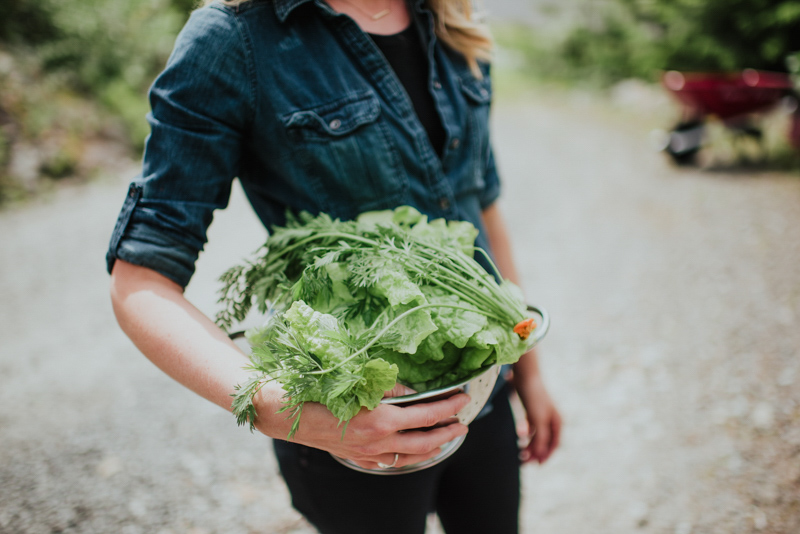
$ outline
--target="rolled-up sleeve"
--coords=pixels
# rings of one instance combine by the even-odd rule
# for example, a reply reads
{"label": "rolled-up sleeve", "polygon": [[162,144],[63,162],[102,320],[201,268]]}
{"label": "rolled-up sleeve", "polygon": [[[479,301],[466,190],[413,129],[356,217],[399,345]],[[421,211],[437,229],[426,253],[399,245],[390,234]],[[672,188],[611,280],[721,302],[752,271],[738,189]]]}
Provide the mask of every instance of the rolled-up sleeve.
{"label": "rolled-up sleeve", "polygon": [[207,7],[195,11],[180,34],[165,69],[153,84],[150,93],[151,112],[147,116],[152,130],[146,142],[141,173],[130,186],[111,238],[106,258],[109,274],[117,259],[153,269],[185,287],[193,274],[195,262],[207,239],[207,229],[212,220],[214,210],[227,207],[232,179],[238,175],[242,150],[242,144],[255,114],[253,72],[246,34],[234,15],[223,8]]}

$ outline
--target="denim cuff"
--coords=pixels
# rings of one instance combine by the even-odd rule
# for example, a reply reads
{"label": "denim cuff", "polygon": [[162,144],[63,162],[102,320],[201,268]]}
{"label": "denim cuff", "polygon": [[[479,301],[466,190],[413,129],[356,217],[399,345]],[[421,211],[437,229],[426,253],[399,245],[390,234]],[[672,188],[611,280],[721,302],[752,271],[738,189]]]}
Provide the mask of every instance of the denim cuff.
{"label": "denim cuff", "polygon": [[195,270],[195,262],[199,254],[199,249],[184,242],[178,236],[162,227],[154,226],[137,216],[143,187],[133,183],[130,187],[113,232],[106,256],[107,269],[110,274],[117,258],[135,265],[146,267],[155,271],[184,287],[188,284]]}

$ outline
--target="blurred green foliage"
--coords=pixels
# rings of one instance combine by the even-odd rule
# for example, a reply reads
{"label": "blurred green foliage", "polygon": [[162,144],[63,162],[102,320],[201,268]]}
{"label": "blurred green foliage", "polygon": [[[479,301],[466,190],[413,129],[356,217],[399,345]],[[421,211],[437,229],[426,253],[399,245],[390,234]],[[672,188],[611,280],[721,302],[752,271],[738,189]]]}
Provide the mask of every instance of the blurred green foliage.
{"label": "blurred green foliage", "polygon": [[46,3],[29,0],[3,2],[3,16],[0,20],[0,42],[8,44],[27,43],[36,44],[53,38],[59,33],[50,15],[50,11]]}
{"label": "blurred green foliage", "polygon": [[41,152],[38,170],[45,177],[58,178],[72,175],[78,170],[83,148],[80,140],[106,135],[108,131],[123,132],[123,137],[134,152],[140,152],[149,129],[145,117],[148,107],[146,96],[149,85],[165,64],[177,34],[195,5],[197,0],[14,0],[4,3],[0,20],[0,176],[0,202],[21,196],[20,190],[32,189],[31,180],[13,176],[12,151],[18,146],[33,147]]}
{"label": "blurred green foliage", "polygon": [[750,68],[785,71],[787,54],[800,50],[800,0],[609,0],[603,1],[581,0],[580,20],[574,20],[570,30],[559,35],[519,30],[500,34],[499,44],[526,50],[526,68],[541,77],[579,81],[604,86],[626,78],[655,79],[662,70],[703,71],[723,71]]}
{"label": "blurred green foliage", "polygon": [[128,0],[121,2],[106,0],[83,0],[77,1],[50,2],[50,21],[58,30],[57,35],[37,47],[43,70],[49,73],[58,73],[70,88],[89,97],[97,98],[125,121],[133,142],[140,146],[148,129],[143,115],[147,108],[144,98],[148,86],[165,62],[177,33],[185,21],[189,9],[186,0]]}
{"label": "blurred green foliage", "polygon": [[790,72],[793,76],[796,87],[800,90],[800,50],[790,55],[787,59],[787,66]]}

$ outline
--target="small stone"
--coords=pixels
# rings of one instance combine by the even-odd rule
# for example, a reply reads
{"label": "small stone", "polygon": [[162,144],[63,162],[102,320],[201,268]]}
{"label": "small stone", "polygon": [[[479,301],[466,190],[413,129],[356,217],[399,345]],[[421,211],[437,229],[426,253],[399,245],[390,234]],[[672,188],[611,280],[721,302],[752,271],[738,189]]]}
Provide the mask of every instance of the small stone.
{"label": "small stone", "polygon": [[741,471],[741,470],[744,465],[744,461],[742,457],[738,454],[732,454],[728,459],[727,466],[728,470],[733,473],[737,473]]}
{"label": "small stone", "polygon": [[633,502],[628,509],[629,516],[633,521],[633,523],[639,527],[643,527],[648,524],[649,508],[645,502],[637,501],[639,502]]}
{"label": "small stone", "polygon": [[781,324],[788,326],[794,325],[796,321],[794,312],[791,307],[785,305],[780,307],[776,311],[776,317]]}
{"label": "small stone", "polygon": [[749,406],[748,400],[742,395],[737,395],[729,404],[729,412],[730,416],[735,417],[739,417],[744,416],[748,412]]}
{"label": "small stone", "polygon": [[147,516],[148,510],[147,503],[143,499],[139,498],[135,498],[130,500],[128,504],[128,509],[130,513],[134,516],[138,518],[142,518]]}
{"label": "small stone", "polygon": [[763,530],[767,525],[767,519],[766,515],[762,510],[758,508],[754,508],[752,517],[753,519],[753,525],[756,530]]}
{"label": "small stone", "polygon": [[774,504],[780,499],[780,492],[778,488],[775,484],[767,483],[758,487],[755,492],[754,497],[759,504]]}
{"label": "small stone", "polygon": [[768,403],[764,401],[758,403],[751,413],[751,421],[754,427],[761,430],[767,429],[773,426],[774,422],[774,408]]}
{"label": "small stone", "polygon": [[778,384],[781,386],[788,386],[793,384],[795,380],[796,369],[791,367],[786,367],[780,374],[778,378]]}
{"label": "small stone", "polygon": [[800,428],[794,428],[784,433],[783,438],[788,444],[795,446],[800,446]]}
{"label": "small stone", "polygon": [[123,464],[120,458],[116,456],[111,455],[103,458],[96,466],[96,473],[103,478],[109,478],[123,470]]}
{"label": "small stone", "polygon": [[207,483],[211,477],[211,471],[208,462],[204,459],[191,453],[185,453],[181,455],[180,460],[181,465],[189,472],[197,483]]}

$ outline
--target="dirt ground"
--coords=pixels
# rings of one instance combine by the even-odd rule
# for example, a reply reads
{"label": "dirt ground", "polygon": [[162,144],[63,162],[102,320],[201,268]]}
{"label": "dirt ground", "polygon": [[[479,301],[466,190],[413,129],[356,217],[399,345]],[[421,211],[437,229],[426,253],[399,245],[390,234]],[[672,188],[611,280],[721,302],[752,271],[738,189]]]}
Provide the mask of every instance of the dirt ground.
{"label": "dirt ground", "polygon": [[[561,450],[545,465],[524,467],[523,532],[553,534],[719,534],[800,532],[800,222],[800,180],[796,175],[675,169],[649,147],[647,129],[634,121],[616,121],[577,105],[546,105],[530,98],[523,103],[496,107],[494,121],[496,152],[505,182],[503,202],[529,299],[552,314],[552,330],[541,347],[543,373],[567,420]],[[165,534],[308,534],[313,532],[291,508],[267,440],[236,427],[233,417],[172,382],[141,356],[117,327],[110,308],[103,255],[132,170],[123,166],[110,178],[87,186],[69,187],[36,204],[0,214],[0,534],[78,533]],[[237,188],[229,208],[218,215],[187,296],[203,310],[213,314],[217,275],[259,245],[265,235]]]}

